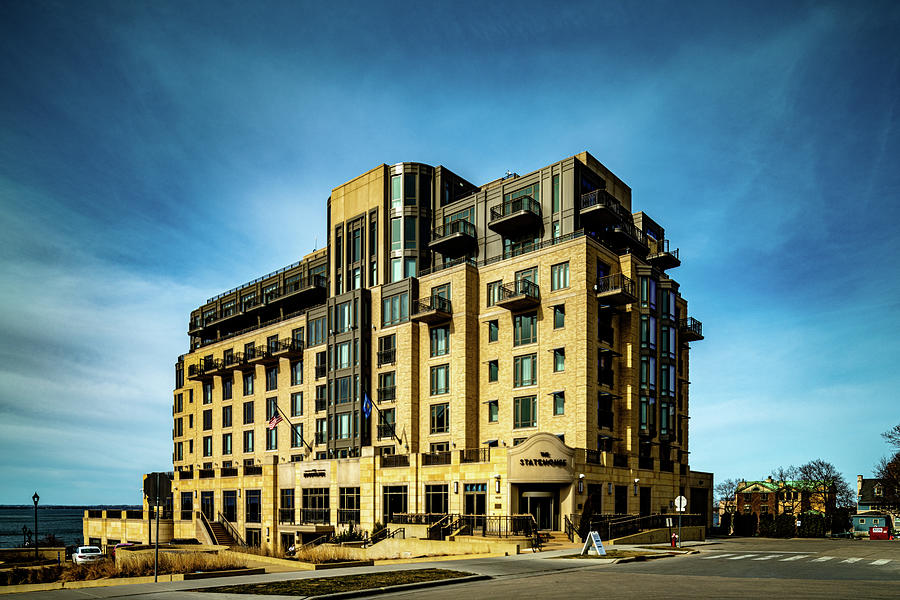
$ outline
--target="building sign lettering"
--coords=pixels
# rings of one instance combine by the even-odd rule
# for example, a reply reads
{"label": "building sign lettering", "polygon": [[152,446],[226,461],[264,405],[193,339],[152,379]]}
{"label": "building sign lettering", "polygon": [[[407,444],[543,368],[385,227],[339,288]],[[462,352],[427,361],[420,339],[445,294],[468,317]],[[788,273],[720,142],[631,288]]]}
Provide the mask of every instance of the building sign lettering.
{"label": "building sign lettering", "polygon": [[[520,458],[520,466],[540,466],[563,467],[569,466],[567,460],[563,458]],[[541,453],[545,455],[549,453]]]}

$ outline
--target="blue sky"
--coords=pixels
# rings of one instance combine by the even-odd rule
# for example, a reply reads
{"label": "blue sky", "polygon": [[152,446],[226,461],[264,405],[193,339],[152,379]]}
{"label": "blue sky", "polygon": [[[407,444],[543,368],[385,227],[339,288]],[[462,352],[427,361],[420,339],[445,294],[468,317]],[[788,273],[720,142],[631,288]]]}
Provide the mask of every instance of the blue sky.
{"label": "blue sky", "polygon": [[552,3],[42,2],[6,0],[0,8],[0,320],[0,503],[27,503],[36,488],[46,503],[137,503],[141,472],[171,468],[171,397],[174,358],[187,350],[187,314],[210,296],[296,260],[324,241],[324,203],[333,187],[378,164],[411,161],[445,165],[477,184],[511,171],[524,173],[587,149],[632,187],[635,207],[663,223],[684,264],[673,272],[707,336],[693,347],[691,370],[691,466],[724,477],[764,478],[775,467],[820,458],[834,462],[850,481],[888,451],[878,434],[900,421],[897,398],[900,208],[900,106],[900,5],[889,2],[694,2]]}

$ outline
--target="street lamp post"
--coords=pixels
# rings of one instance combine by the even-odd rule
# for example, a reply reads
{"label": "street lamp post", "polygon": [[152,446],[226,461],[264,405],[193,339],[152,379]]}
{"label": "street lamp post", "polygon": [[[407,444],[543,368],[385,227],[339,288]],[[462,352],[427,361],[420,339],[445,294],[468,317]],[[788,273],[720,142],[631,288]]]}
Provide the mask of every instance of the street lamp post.
{"label": "street lamp post", "polygon": [[37,492],[35,492],[32,498],[34,505],[34,536],[35,558],[36,562],[38,559],[38,525],[37,527],[38,520],[37,509],[39,500],[39,496]]}

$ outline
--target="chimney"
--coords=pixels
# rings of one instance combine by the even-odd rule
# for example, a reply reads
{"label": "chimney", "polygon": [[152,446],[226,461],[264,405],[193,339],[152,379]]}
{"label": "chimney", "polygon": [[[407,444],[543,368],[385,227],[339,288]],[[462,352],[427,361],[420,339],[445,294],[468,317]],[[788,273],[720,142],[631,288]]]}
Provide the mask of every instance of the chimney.
{"label": "chimney", "polygon": [[863,477],[860,473],[857,478],[857,493],[858,497],[861,493],[861,491],[863,484]]}

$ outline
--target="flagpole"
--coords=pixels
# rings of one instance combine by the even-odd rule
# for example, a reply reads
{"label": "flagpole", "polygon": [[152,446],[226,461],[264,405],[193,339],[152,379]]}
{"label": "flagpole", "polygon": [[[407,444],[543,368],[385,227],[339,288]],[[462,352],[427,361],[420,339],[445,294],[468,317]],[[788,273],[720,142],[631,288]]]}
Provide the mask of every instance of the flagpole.
{"label": "flagpole", "polygon": [[[284,420],[289,426],[295,435],[297,435],[297,431],[295,426],[291,423],[287,416],[280,408],[276,401],[275,406],[276,410],[284,417]],[[311,454],[313,450],[309,444],[305,441],[305,437],[300,433],[299,436],[304,445],[309,449]]]}

